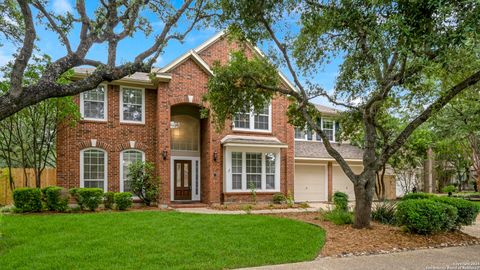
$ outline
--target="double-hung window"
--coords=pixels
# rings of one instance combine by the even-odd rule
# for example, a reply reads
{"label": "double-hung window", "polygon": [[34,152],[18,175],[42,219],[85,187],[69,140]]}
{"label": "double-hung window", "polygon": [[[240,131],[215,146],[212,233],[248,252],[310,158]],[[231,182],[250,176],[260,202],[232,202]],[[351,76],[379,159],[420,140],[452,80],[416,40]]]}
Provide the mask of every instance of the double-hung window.
{"label": "double-hung window", "polygon": [[107,192],[107,155],[105,151],[100,149],[94,148],[89,148],[81,151],[81,187],[90,188],[100,188]]}
{"label": "double-hung window", "polygon": [[100,85],[95,89],[84,92],[80,94],[80,110],[82,118],[86,120],[104,121],[107,120],[107,89],[106,85]]}
{"label": "double-hung window", "polygon": [[[302,128],[296,127],[295,130],[295,140],[304,141],[321,141],[321,139],[320,135],[315,132],[311,129],[307,128]],[[337,128],[335,121],[330,119],[326,119],[322,118],[322,119],[318,121],[318,124],[324,132],[328,138],[330,142],[335,142],[335,133]]]}
{"label": "double-hung window", "polygon": [[130,181],[128,180],[129,168],[130,165],[138,161],[144,161],[144,153],[138,150],[134,150],[130,149],[132,150],[125,150],[121,152],[121,170],[120,172],[121,176],[120,191],[123,192],[131,192]]}
{"label": "double-hung window", "polygon": [[121,122],[132,123],[141,123],[141,124],[145,123],[145,89],[139,88],[125,87],[121,87],[120,96],[120,118]]}
{"label": "double-hung window", "polygon": [[253,108],[250,112],[242,113],[238,113],[234,116],[233,123],[234,125],[233,130],[240,130],[266,132],[271,131],[272,115],[272,108],[271,104],[269,104],[263,108],[254,112]]}
{"label": "double-hung window", "polygon": [[261,192],[266,192],[279,191],[280,189],[279,150],[266,149],[261,151],[254,149],[246,149],[237,148],[233,149],[228,149],[226,153],[227,161],[226,165],[227,169],[226,182],[226,192],[248,192],[254,189]]}

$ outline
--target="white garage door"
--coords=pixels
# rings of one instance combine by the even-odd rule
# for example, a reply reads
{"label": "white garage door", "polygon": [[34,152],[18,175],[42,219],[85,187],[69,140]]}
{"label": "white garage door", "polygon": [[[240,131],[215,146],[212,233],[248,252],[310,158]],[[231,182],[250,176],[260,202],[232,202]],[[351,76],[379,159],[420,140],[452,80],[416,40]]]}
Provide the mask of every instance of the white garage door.
{"label": "white garage door", "polygon": [[[338,165],[334,165],[333,168],[333,174],[332,185],[333,193],[337,191],[340,191],[345,193],[349,195],[349,200],[354,200],[355,198],[353,183],[351,181],[346,175],[343,171]],[[357,174],[362,172],[363,168],[362,166],[351,166],[352,171]]]}
{"label": "white garage door", "polygon": [[326,166],[318,164],[319,165],[296,165],[295,168],[294,191],[294,197],[295,201],[302,202],[308,201],[310,202],[323,201],[327,201],[326,169]]}

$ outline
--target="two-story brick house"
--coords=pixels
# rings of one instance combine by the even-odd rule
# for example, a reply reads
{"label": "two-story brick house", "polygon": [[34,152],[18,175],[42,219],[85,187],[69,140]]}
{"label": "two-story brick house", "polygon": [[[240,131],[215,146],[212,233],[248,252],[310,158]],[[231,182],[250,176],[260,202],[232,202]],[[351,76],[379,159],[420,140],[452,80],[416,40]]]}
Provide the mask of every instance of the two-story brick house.
{"label": "two-story brick house", "polygon": [[[198,47],[181,56],[163,68],[155,70],[155,79],[145,73],[138,73],[113,82],[102,84],[98,88],[75,96],[83,119],[75,127],[63,127],[59,129],[57,143],[57,183],[67,188],[78,187],[97,187],[112,191],[128,191],[127,165],[136,160],[146,160],[154,163],[156,172],[161,181],[160,204],[170,204],[174,202],[200,202],[208,204],[250,201],[250,188],[254,185],[259,200],[270,200],[275,192],[292,193],[297,201],[326,201],[334,190],[353,191],[352,185],[325,150],[321,142],[315,141],[315,134],[294,128],[288,124],[286,113],[289,101],[284,97],[278,96],[272,100],[270,105],[258,114],[251,113],[237,116],[218,134],[209,118],[200,118],[200,109],[205,105],[201,98],[207,91],[207,81],[213,74],[210,68],[215,61],[226,62],[232,50],[244,49],[247,55],[261,54],[256,47],[227,41],[223,33],[219,33]],[[361,166],[361,151],[348,145],[337,145],[352,164]],[[328,118],[336,113],[334,109],[318,106],[327,117],[322,123],[334,142],[337,125]],[[76,69],[75,77],[80,78],[89,73],[91,69]],[[289,81],[279,73],[283,83],[288,87],[293,87]]]}

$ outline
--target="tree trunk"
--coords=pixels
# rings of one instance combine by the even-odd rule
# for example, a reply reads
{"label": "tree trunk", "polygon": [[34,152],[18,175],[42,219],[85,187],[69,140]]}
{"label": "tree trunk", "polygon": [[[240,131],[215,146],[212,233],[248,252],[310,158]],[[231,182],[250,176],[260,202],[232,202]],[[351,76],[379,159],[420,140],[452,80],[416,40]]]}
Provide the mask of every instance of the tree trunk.
{"label": "tree trunk", "polygon": [[375,190],[375,186],[376,176],[374,171],[365,173],[354,186],[355,196],[355,218],[353,227],[358,229],[370,227],[371,213],[373,197]]}

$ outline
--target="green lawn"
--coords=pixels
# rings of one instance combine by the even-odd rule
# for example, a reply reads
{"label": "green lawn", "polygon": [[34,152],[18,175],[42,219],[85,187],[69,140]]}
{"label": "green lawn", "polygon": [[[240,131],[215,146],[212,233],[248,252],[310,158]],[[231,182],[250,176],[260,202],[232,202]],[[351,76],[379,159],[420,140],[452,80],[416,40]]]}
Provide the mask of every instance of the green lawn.
{"label": "green lawn", "polygon": [[86,214],[24,215],[8,215],[0,216],[0,269],[9,269],[221,269],[312,260],[316,257],[324,243],[325,232],[316,226],[292,220],[267,216],[249,215],[204,215],[169,212],[146,211],[144,212],[110,212]]}

